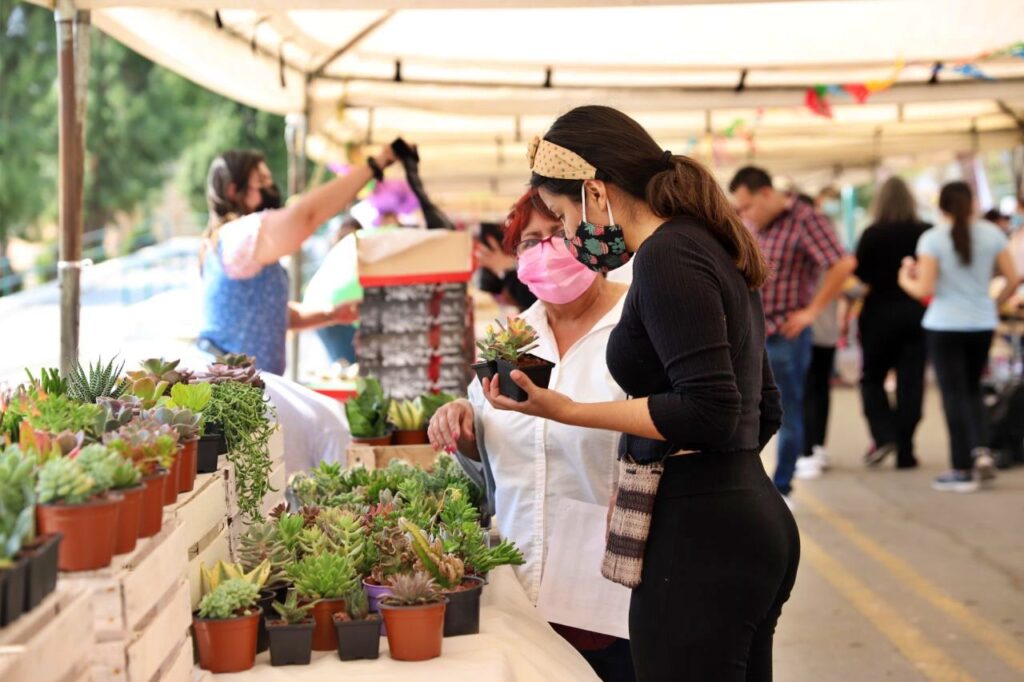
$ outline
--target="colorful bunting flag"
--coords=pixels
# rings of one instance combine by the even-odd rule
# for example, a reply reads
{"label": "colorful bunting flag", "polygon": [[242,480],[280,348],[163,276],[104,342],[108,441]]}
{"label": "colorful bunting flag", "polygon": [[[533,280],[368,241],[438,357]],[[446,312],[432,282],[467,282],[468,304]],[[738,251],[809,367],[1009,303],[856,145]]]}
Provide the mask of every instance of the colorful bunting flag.
{"label": "colorful bunting flag", "polygon": [[981,80],[992,81],[996,79],[989,76],[976,66],[972,64],[964,63],[953,67],[954,71],[972,79]]}
{"label": "colorful bunting flag", "polygon": [[820,91],[821,85],[814,88],[810,88],[806,91],[805,104],[811,111],[817,115],[828,118],[832,118],[832,113],[830,105],[828,101]]}

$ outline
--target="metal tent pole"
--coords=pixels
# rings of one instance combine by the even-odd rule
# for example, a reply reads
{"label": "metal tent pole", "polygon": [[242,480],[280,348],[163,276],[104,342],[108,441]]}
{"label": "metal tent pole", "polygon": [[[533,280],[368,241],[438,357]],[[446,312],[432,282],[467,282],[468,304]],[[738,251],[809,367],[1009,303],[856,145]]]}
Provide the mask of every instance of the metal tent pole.
{"label": "metal tent pole", "polygon": [[61,308],[61,323],[60,366],[62,373],[67,374],[78,360],[82,255],[85,121],[89,63],[90,15],[88,11],[77,11],[72,0],[59,0],[55,10],[57,37],[59,88],[59,273]]}
{"label": "metal tent pole", "polygon": [[[286,128],[285,132],[288,155],[288,197],[294,196],[304,191],[306,184],[306,154],[305,150],[308,122],[307,114],[289,114],[286,118]],[[297,302],[301,297],[303,262],[301,246],[290,258],[289,266],[290,276],[290,299]],[[299,350],[300,332],[291,332],[288,350],[288,376],[294,381],[298,381],[299,373]]]}

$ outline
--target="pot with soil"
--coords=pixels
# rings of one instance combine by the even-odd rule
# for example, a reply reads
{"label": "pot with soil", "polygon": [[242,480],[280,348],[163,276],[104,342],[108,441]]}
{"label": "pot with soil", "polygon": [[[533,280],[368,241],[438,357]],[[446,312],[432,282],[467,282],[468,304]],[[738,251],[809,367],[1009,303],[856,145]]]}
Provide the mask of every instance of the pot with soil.
{"label": "pot with soil", "polygon": [[426,573],[419,572],[414,574],[397,576],[394,583],[393,594],[381,600],[380,607],[387,629],[387,637],[391,656],[394,660],[419,661],[435,658],[441,655],[445,612],[447,599],[437,591],[433,582]]}
{"label": "pot with soil", "polygon": [[375,437],[362,437],[352,436],[352,442],[355,443],[376,447],[392,445],[394,432],[390,431],[385,436]]}
{"label": "pot with soil", "polygon": [[497,360],[484,360],[473,364],[471,366],[475,374],[482,384],[484,379],[492,379],[497,373]]}
{"label": "pot with soil", "polygon": [[178,493],[184,493],[191,492],[194,488],[197,473],[198,447],[198,439],[192,438],[182,442],[179,458],[181,461],[179,473],[178,488]]}
{"label": "pot with soil", "polygon": [[294,590],[289,592],[286,599],[272,602],[272,607],[277,616],[275,619],[270,611],[265,614],[271,662],[272,666],[295,665],[306,665],[310,664],[315,625],[315,621],[310,616],[310,612],[316,603],[298,605],[298,594]]}
{"label": "pot with soil", "polygon": [[143,477],[142,482],[145,489],[142,500],[142,507],[139,531],[139,538],[151,537],[160,532],[163,520],[163,503],[166,481],[169,477],[169,472],[160,468],[156,473]]}
{"label": "pot with soil", "polygon": [[473,576],[466,576],[459,587],[443,592],[449,601],[444,618],[444,637],[450,637],[475,634],[479,634],[480,610],[480,600],[484,583],[484,579]]}
{"label": "pot with soil", "polygon": [[200,601],[199,608],[193,615],[193,626],[199,657],[200,667],[214,673],[241,672],[253,668],[256,655],[256,641],[260,612],[257,603],[259,592],[255,585],[243,579],[232,579],[221,583]]}
{"label": "pot with soil", "polygon": [[96,483],[77,459],[57,457],[49,459],[38,471],[38,503],[36,507],[36,519],[37,531],[44,535],[59,533],[63,536],[58,552],[58,568],[63,571],[80,571],[97,569],[109,565],[114,553],[119,508],[123,498],[118,494],[97,490]]}
{"label": "pot with soil", "polygon": [[27,558],[22,557],[14,560],[7,568],[0,570],[0,619],[0,628],[16,621],[21,616],[25,609],[27,581],[29,562]]}
{"label": "pot with soil", "polygon": [[521,318],[508,317],[506,326],[497,321],[498,329],[489,325],[486,338],[479,344],[486,357],[496,358],[500,394],[519,402],[525,401],[528,397],[525,391],[512,381],[510,374],[517,369],[525,373],[533,383],[542,388],[547,388],[554,364],[530,353],[538,347],[538,336],[536,331]]}
{"label": "pot with soil", "polygon": [[25,601],[24,612],[30,611],[40,604],[56,587],[58,569],[57,564],[59,545],[62,537],[58,534],[43,536],[38,536],[34,541],[22,548],[22,555],[28,560],[28,569],[26,581]]}
{"label": "pot with soil", "polygon": [[388,425],[389,410],[391,402],[386,396],[379,381],[373,378],[361,378],[358,382],[357,394],[345,402],[345,410],[352,436],[353,442],[374,446],[385,446],[391,444],[393,434]]}
{"label": "pot with soil", "polygon": [[500,394],[513,400],[520,402],[527,400],[528,396],[526,392],[513,381],[510,375],[512,371],[518,370],[527,375],[534,384],[541,388],[547,388],[549,383],[554,364],[531,354],[520,356],[514,363],[503,358],[497,361]]}
{"label": "pot with soil", "polygon": [[173,456],[173,462],[169,468],[168,475],[164,482],[163,502],[163,506],[173,505],[177,502],[182,456],[181,458],[182,448],[180,445]]}
{"label": "pot with soil", "polygon": [[379,614],[368,613],[361,619],[354,619],[343,613],[335,613],[334,618],[334,624],[338,643],[337,648],[339,659],[343,661],[362,660],[374,660],[378,658],[380,645],[382,620]]}
{"label": "pot with soil", "polygon": [[423,445],[429,442],[426,429],[426,413],[421,400],[418,398],[414,400],[392,400],[388,413],[388,420],[395,430],[392,441],[394,445]]}
{"label": "pot with soil", "polygon": [[260,590],[258,603],[261,613],[258,626],[257,635],[257,654],[264,652],[269,648],[269,642],[267,626],[267,620],[272,614],[272,605],[276,599],[276,594],[273,590],[265,589]]}

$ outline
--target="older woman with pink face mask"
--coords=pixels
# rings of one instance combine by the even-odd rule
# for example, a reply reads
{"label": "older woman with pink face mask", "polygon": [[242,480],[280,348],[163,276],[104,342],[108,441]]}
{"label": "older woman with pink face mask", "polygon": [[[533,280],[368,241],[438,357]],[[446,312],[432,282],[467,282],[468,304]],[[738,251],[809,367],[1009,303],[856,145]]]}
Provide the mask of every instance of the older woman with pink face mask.
{"label": "older woman with pink face mask", "polygon": [[[469,399],[451,403],[437,412],[429,426],[431,444],[482,463],[494,485],[493,500],[498,531],[523,549],[525,564],[515,569],[527,596],[537,604],[543,575],[560,568],[548,563],[548,543],[561,499],[607,507],[613,489],[619,433],[568,426],[517,413],[491,408],[477,380],[469,388]],[[586,402],[621,400],[626,397],[609,373],[604,359],[609,333],[619,320],[627,285],[611,282],[579,263],[565,244],[563,227],[531,190],[515,204],[505,224],[505,249],[518,258],[518,277],[539,300],[521,315],[538,333],[540,345],[533,354],[555,363],[550,382],[552,388]],[[580,651],[603,680],[628,681],[634,680],[628,641],[573,628],[556,625],[556,629]],[[603,546],[603,529],[597,545]]]}

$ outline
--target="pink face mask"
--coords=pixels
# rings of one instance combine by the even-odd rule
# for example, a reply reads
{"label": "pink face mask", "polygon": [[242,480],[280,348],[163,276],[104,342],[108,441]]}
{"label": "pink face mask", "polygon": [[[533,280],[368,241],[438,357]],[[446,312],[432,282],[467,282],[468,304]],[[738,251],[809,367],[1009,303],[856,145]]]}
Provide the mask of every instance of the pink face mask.
{"label": "pink face mask", "polygon": [[530,291],[542,301],[554,304],[566,304],[579,298],[591,285],[598,276],[597,272],[589,269],[581,263],[570,253],[562,236],[546,239],[521,254],[518,263],[518,274],[520,281],[527,285]]}

